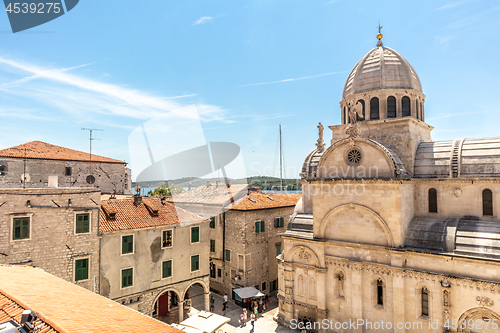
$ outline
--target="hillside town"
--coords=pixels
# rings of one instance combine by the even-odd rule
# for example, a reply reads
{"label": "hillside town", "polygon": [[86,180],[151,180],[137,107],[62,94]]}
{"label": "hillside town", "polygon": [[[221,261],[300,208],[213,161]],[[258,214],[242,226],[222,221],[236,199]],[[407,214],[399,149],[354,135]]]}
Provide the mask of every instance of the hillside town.
{"label": "hillside town", "polygon": [[[90,95],[61,91],[57,97],[70,99],[75,106],[65,111],[73,116],[79,106],[103,116],[99,124],[126,130],[129,136],[94,142],[96,129],[73,125],[45,127],[32,131],[9,125],[0,141],[0,333],[164,332],[169,333],[376,333],[500,333],[500,137],[487,137],[486,119],[473,139],[433,125],[439,118],[429,116],[434,96],[443,96],[435,84],[425,89],[417,72],[434,75],[422,59],[412,59],[413,66],[396,48],[405,52],[421,45],[391,42],[398,40],[384,37],[380,22],[360,54],[337,50],[334,62],[350,63],[350,70],[236,86],[229,95],[239,95],[236,89],[320,78],[331,81],[333,75],[342,75],[342,88],[332,94],[336,97],[329,119],[308,110],[277,116],[266,111],[256,117],[236,113],[221,121],[218,107],[204,102],[186,106],[171,100],[195,97],[197,93],[155,98],[124,87],[93,83],[89,80],[66,72],[83,66],[44,70],[0,58],[0,68],[12,65],[6,77],[20,70],[31,74],[0,86],[0,92],[47,77],[43,92],[53,91],[53,80],[121,99],[113,114],[126,114],[135,121],[115,123],[104,116],[106,99],[83,103]],[[258,120],[297,118],[300,125],[284,146],[280,122],[278,139],[273,169],[269,151],[272,139],[263,122],[254,127],[248,124]],[[15,4],[4,2],[13,31],[29,29],[15,23]],[[189,27],[206,26],[233,14],[201,17]],[[82,149],[70,136],[75,132],[89,134],[89,150]],[[40,115],[12,108],[16,118],[42,120]],[[459,113],[449,109],[442,118],[460,115],[475,121],[478,111]],[[254,47],[253,34],[273,35],[259,28],[248,35],[245,47]],[[65,131],[65,139],[50,143],[48,131]],[[300,159],[300,169],[286,169],[285,147],[288,160]],[[11,116],[0,104],[0,127]],[[247,129],[216,126],[234,124],[240,116]],[[460,1],[435,9],[442,12],[469,2]],[[63,16],[80,2],[65,0]],[[291,104],[307,97],[285,92]],[[160,71],[175,68],[162,58]],[[181,50],[184,58],[199,56],[196,52]],[[333,1],[321,4],[321,8],[339,4]],[[64,121],[51,115],[51,124]],[[471,23],[465,19],[452,29]],[[443,139],[443,131],[457,136]],[[251,113],[258,107],[245,105]],[[278,172],[261,172],[267,168]]]}

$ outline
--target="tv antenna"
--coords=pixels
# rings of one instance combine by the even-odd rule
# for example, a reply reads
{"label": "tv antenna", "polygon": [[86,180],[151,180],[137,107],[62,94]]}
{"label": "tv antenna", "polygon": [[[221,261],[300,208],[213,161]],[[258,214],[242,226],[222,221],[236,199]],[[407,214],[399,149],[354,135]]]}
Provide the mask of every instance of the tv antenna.
{"label": "tv antenna", "polygon": [[95,182],[95,178],[92,174],[92,141],[94,140],[98,140],[100,139],[95,139],[92,137],[93,131],[103,131],[103,129],[95,129],[85,128],[81,128],[81,130],[87,130],[89,131],[90,153],[89,161],[90,163],[90,169],[89,176],[86,177],[86,180],[88,184],[92,184]]}

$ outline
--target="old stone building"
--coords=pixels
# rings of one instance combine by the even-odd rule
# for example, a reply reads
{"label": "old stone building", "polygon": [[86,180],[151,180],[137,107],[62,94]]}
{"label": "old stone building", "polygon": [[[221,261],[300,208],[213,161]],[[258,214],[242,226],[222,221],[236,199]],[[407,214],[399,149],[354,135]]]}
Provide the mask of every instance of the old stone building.
{"label": "old stone building", "polygon": [[190,290],[193,285],[201,285],[205,299],[205,310],[208,311],[209,295],[209,221],[177,207],[159,198],[134,196],[126,199],[112,199],[101,202],[100,229],[102,233],[100,277],[101,281],[101,294],[150,316],[156,317],[169,323],[178,323],[185,319],[190,306]]}
{"label": "old stone building", "polygon": [[100,201],[100,189],[76,188],[73,189],[0,189],[0,264],[29,265],[40,268],[51,274],[95,292],[99,292],[99,249],[98,224]]}
{"label": "old stone building", "polygon": [[356,65],[348,77],[340,104],[342,125],[331,126],[332,140],[326,148],[323,139],[323,126],[319,126],[319,138],[315,149],[306,157],[301,174],[303,197],[296,207],[283,239],[284,254],[279,256],[279,321],[285,325],[293,325],[294,320],[308,317],[313,322],[322,322],[315,329],[327,332],[499,332],[500,318],[500,139],[460,139],[433,143],[430,133],[433,127],[424,122],[425,100],[419,78],[409,63],[397,52],[383,45],[379,33],[377,46],[366,54]]}
{"label": "old stone building", "polygon": [[278,270],[276,258],[282,251],[282,243],[280,235],[285,230],[296,203],[300,198],[300,194],[292,193],[262,193],[260,189],[256,189],[236,201],[232,207],[224,213],[212,218],[210,233],[211,257],[212,261],[210,282],[211,288],[221,294],[227,293],[231,299],[241,300],[234,292],[235,289],[245,287],[254,287],[267,295],[276,295],[278,287]]}
{"label": "old stone building", "polygon": [[126,162],[110,158],[104,157],[54,145],[39,141],[32,141],[27,143],[0,150],[0,188],[24,188],[71,187],[91,187],[100,188],[103,193],[131,194],[131,176],[130,169],[126,168]]}

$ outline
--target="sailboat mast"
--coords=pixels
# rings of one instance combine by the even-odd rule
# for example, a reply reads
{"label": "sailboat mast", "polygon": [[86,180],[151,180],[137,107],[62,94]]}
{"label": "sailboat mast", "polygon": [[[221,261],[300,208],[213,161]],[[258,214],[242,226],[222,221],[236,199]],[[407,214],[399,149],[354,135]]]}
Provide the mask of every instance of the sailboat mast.
{"label": "sailboat mast", "polygon": [[281,123],[279,126],[280,148],[280,192],[283,192],[283,186],[282,169],[282,138],[281,127]]}

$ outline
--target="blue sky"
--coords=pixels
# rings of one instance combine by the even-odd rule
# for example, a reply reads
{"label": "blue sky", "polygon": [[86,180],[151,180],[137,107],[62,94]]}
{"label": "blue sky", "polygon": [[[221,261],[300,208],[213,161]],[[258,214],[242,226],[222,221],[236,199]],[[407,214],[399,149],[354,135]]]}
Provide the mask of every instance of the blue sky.
{"label": "blue sky", "polygon": [[[96,133],[93,150],[96,154],[131,161],[128,144],[129,136],[135,128],[156,117],[190,105],[196,105],[206,141],[226,141],[236,143],[241,147],[247,175],[272,174],[278,163],[277,147],[278,127],[282,123],[287,176],[296,177],[308,152],[314,148],[319,120],[326,126],[340,124],[339,103],[346,78],[352,67],[376,44],[377,24],[381,21],[384,44],[396,50],[411,63],[419,75],[426,98],[426,122],[435,127],[432,133],[433,140],[498,136],[499,109],[497,100],[500,74],[498,59],[500,44],[500,2],[465,0],[457,1],[283,1],[159,1],[82,0],[72,11],[55,20],[16,35],[11,32],[6,13],[0,15],[0,149],[35,139],[79,150],[88,151],[88,132],[81,131],[82,127],[105,129]],[[186,139],[180,136],[165,143],[175,146]],[[325,128],[325,138],[329,139],[331,132]]]}

